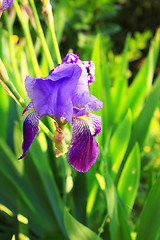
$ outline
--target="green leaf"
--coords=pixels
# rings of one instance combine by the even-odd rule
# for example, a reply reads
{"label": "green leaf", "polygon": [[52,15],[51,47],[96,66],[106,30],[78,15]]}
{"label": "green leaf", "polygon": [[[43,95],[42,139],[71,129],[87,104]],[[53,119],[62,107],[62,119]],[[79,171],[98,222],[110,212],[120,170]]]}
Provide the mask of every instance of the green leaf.
{"label": "green leaf", "polygon": [[102,146],[105,146],[111,130],[115,113],[114,112],[113,102],[111,92],[111,86],[109,72],[109,68],[108,63],[106,59],[105,48],[101,42],[101,50],[100,48],[101,54],[101,67],[102,85],[102,93],[101,93],[103,97],[102,102],[103,100],[103,106],[102,110],[103,114],[101,115],[102,119],[102,126],[103,130],[101,134],[103,134],[103,137]]}
{"label": "green leaf", "polygon": [[138,144],[136,144],[130,154],[126,162],[122,172],[119,180],[117,189],[120,197],[128,213],[130,213],[131,210],[133,206],[136,196],[138,188],[140,177],[140,156]]}
{"label": "green leaf", "polygon": [[63,205],[58,188],[57,187],[55,180],[50,167],[47,152],[47,145],[44,133],[42,131],[38,136],[36,141],[34,141],[30,150],[32,156],[33,162],[41,179],[43,186],[44,186],[45,194],[47,194],[49,200],[52,208],[52,210],[61,229],[64,234],[65,234],[65,230],[63,222]]}
{"label": "green leaf", "polygon": [[110,141],[109,150],[109,157],[111,161],[111,166],[112,170],[111,175],[113,180],[115,180],[116,177],[122,162],[124,156],[127,148],[130,136],[131,130],[131,113],[132,112],[128,111],[127,115],[117,128],[115,132]]}
{"label": "green leaf", "polygon": [[121,116],[123,116],[129,107],[130,109],[131,107],[132,115],[133,119],[135,119],[139,112],[140,111],[141,105],[146,95],[150,90],[152,84],[154,72],[156,65],[157,60],[159,51],[160,39],[159,40],[160,30],[158,30],[155,37],[152,42],[147,58],[145,62],[136,76],[133,81],[128,91],[127,98],[124,98],[124,101],[122,105],[123,107],[123,111],[121,112]]}
{"label": "green leaf", "polygon": [[128,156],[131,150],[135,143],[136,142],[138,142],[141,150],[142,146],[143,148],[143,143],[147,134],[151,119],[153,115],[155,109],[157,105],[160,95],[160,75],[158,75],[157,79],[156,79],[152,89],[148,97],[140,114],[136,120],[134,126],[133,125],[133,130],[131,136],[129,145],[127,150],[126,157]]}
{"label": "green leaf", "polygon": [[101,60],[100,43],[100,34],[98,34],[96,38],[96,40],[93,48],[92,59],[93,63],[94,61],[95,67],[95,77],[96,81],[91,84],[90,89],[90,90],[92,93],[94,95],[101,100],[102,100],[102,90],[103,86],[102,84],[101,67]]}
{"label": "green leaf", "polygon": [[159,239],[160,227],[160,209],[159,205],[160,197],[160,177],[159,177],[156,182],[153,186],[150,192],[146,201],[140,218],[140,222],[137,235],[137,239],[135,240],[157,240]]}
{"label": "green leaf", "polygon": [[130,231],[129,226],[127,222],[127,219],[121,206],[120,205],[117,193],[115,187],[107,169],[105,169],[105,173],[106,188],[105,193],[107,205],[108,212],[109,218],[110,220],[109,225],[111,240],[130,240]]}
{"label": "green leaf", "polygon": [[2,87],[0,83],[0,110],[1,118],[0,131],[1,137],[4,137],[2,138],[7,139],[7,127],[9,119],[8,115],[9,113],[9,102],[10,100],[7,94]]}
{"label": "green leaf", "polygon": [[98,235],[88,228],[79,222],[70,214],[69,213],[65,208],[64,210],[64,222],[66,229],[67,232],[70,240],[102,240]]}
{"label": "green leaf", "polygon": [[125,46],[122,54],[121,61],[117,75],[114,83],[113,90],[112,94],[114,103],[114,109],[116,109],[116,119],[115,121],[116,123],[119,116],[119,113],[122,111],[123,107],[122,101],[124,96],[126,92],[128,76],[127,77],[128,67],[128,60],[127,55],[129,48],[130,35],[128,35],[126,39]]}

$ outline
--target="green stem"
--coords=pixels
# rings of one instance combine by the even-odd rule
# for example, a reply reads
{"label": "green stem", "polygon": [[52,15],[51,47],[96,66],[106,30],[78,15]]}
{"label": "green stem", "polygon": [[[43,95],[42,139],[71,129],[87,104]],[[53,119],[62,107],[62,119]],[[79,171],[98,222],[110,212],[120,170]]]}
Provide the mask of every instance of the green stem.
{"label": "green stem", "polygon": [[36,77],[40,77],[41,75],[41,73],[36,56],[35,51],[32,40],[29,28],[28,21],[28,17],[26,13],[24,12],[23,11],[24,15],[23,17],[22,15],[22,11],[19,6],[17,2],[17,0],[14,0],[13,3],[14,6],[18,17],[24,32],[27,43],[30,56],[34,71],[34,72],[36,76]]}
{"label": "green stem", "polygon": [[[26,107],[26,103],[25,102],[18,92],[13,84],[9,79],[7,72],[3,63],[1,59],[0,60],[0,78],[2,81],[7,87],[15,99],[19,102],[21,106],[25,108]],[[8,91],[7,93],[10,95]],[[7,89],[6,90],[7,92]]]}
{"label": "green stem", "polygon": [[[23,99],[20,95],[17,90],[13,84],[9,79],[7,72],[3,63],[1,59],[0,60],[0,80],[6,85],[9,90],[9,91],[6,92],[17,102],[18,102],[24,109],[27,105]],[[49,129],[43,124],[44,123],[40,121],[39,124],[40,127],[47,136],[53,141],[53,135],[54,137],[53,133],[51,133]],[[9,92],[10,90],[11,94]]]}
{"label": "green stem", "polygon": [[5,19],[9,34],[9,45],[10,59],[13,71],[13,74],[15,78],[17,83],[17,87],[21,86],[22,83],[19,71],[18,69],[16,56],[14,43],[13,42],[11,38],[11,37],[13,34],[13,25],[15,18],[14,18],[10,16],[10,18],[8,18],[8,13],[7,15],[5,11],[4,17],[5,15]]}
{"label": "green stem", "polygon": [[38,34],[41,41],[42,47],[46,56],[50,69],[53,69],[54,68],[54,64],[50,53],[47,45],[46,39],[45,39],[41,24],[39,20],[39,18],[36,8],[34,0],[29,0],[29,2],[30,2],[33,13],[35,20],[35,21],[37,28]]}
{"label": "green stem", "polygon": [[49,29],[50,30],[52,39],[55,52],[58,64],[62,63],[61,55],[60,52],[56,36],[55,32],[54,23],[54,19],[52,9],[52,5],[51,7],[50,1],[48,1],[42,0],[43,4],[44,11],[43,11],[47,16],[48,21]]}
{"label": "green stem", "polygon": [[50,20],[49,23],[49,27],[51,34],[54,47],[57,60],[58,64],[62,63],[62,61],[60,53],[58,44],[55,32],[54,25],[55,24],[50,24]]}
{"label": "green stem", "polygon": [[99,234],[98,232],[97,240],[99,240],[101,235],[102,234],[104,230],[104,225],[106,224],[106,220],[108,216],[109,217],[108,213],[107,213],[104,218],[102,223],[98,230]]}
{"label": "green stem", "polygon": [[48,137],[53,141],[54,134],[50,132],[50,131],[42,121],[39,121],[39,126]]}

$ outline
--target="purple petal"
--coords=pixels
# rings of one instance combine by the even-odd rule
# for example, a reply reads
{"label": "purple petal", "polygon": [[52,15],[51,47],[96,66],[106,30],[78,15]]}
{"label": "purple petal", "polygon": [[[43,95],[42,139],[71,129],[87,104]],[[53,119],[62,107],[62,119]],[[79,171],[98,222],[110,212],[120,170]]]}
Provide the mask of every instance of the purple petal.
{"label": "purple petal", "polygon": [[80,67],[77,65],[72,64],[69,64],[65,65],[59,65],[48,77],[36,79],[28,76],[26,79],[25,83],[27,92],[29,97],[33,100],[33,104],[35,111],[39,113],[40,116],[47,115],[53,115],[57,118],[61,117],[65,117],[70,123],[72,120],[73,109],[72,98],[72,93],[76,87],[80,77],[82,71]]}
{"label": "purple petal", "polygon": [[92,61],[81,61],[77,55],[70,52],[70,53],[67,54],[63,62],[65,64],[72,63],[78,65],[82,70],[82,72],[76,88],[75,89],[72,95],[72,100],[73,106],[81,106],[85,107],[86,111],[90,112],[95,111],[97,111],[103,107],[103,103],[94,96],[89,93],[89,87],[88,87],[91,83],[91,82],[95,81],[95,75],[94,77],[95,67]]}
{"label": "purple petal", "polygon": [[11,5],[13,1],[14,0],[2,0],[2,5],[0,7],[0,13],[2,10],[2,12],[9,8]]}
{"label": "purple petal", "polygon": [[69,53],[67,53],[66,57],[64,59],[63,63],[77,63],[77,62],[79,59],[79,57],[75,54],[71,52]]}
{"label": "purple petal", "polygon": [[22,120],[24,120],[23,127],[23,142],[22,146],[23,152],[22,156],[18,159],[20,159],[24,158],[35,137],[38,134],[39,130],[38,126],[39,124],[40,117],[38,113],[34,111],[35,110],[31,107],[32,103],[30,103],[25,109],[23,112]]}
{"label": "purple petal", "polygon": [[[88,116],[84,116],[77,118],[73,118],[72,127],[73,127],[72,132],[72,137],[71,144],[70,142],[71,147],[68,152],[68,161],[71,166],[76,170],[80,172],[87,172],[90,168],[95,162],[97,158],[99,150],[98,149],[98,145],[93,136],[97,135],[98,131],[101,132],[97,129],[99,128],[98,118],[91,116],[91,118],[87,117]],[[91,119],[92,118],[93,120],[93,124]]]}
{"label": "purple petal", "polygon": [[84,68],[82,69],[87,71],[85,71],[87,75],[88,84],[89,86],[91,82],[95,81],[95,77],[94,75],[95,71],[95,67],[93,62],[91,61],[81,61],[77,55],[71,52],[69,53],[68,53],[64,59],[63,63],[74,63],[78,64],[81,68]]}
{"label": "purple petal", "polygon": [[94,131],[93,136],[95,137],[99,135],[102,129],[101,121],[101,117],[91,113],[88,113],[88,117],[91,119],[92,123],[94,126]]}
{"label": "purple petal", "polygon": [[84,87],[79,88],[74,94],[73,92],[72,98],[72,102],[74,106],[80,106],[84,108],[85,108],[86,112],[91,112],[100,110],[103,106],[103,102],[96,98],[96,97],[89,93],[89,90],[84,90]]}
{"label": "purple petal", "polygon": [[35,110],[40,116],[47,115],[53,116],[57,119],[61,117],[65,117],[68,122],[72,122],[73,108],[76,107],[83,108],[85,112],[90,112],[99,110],[104,104],[94,96],[90,94],[89,89],[90,83],[94,81],[94,64],[90,61],[81,61],[77,55],[72,53],[68,53],[64,60],[62,64],[60,64],[54,69],[50,72],[49,76],[40,78],[33,78],[29,76],[26,77],[25,84],[28,95],[33,101],[33,106]]}

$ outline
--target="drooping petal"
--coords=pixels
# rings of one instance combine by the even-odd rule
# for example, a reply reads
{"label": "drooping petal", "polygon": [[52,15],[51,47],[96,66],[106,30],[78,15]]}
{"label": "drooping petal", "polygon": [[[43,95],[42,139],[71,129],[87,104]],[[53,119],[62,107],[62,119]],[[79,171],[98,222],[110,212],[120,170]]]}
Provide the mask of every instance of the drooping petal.
{"label": "drooping petal", "polygon": [[76,87],[78,83],[81,73],[81,68],[77,65],[69,64],[67,65],[59,65],[48,77],[42,78],[32,78],[28,76],[25,81],[25,84],[28,95],[33,101],[33,105],[36,112],[38,112],[40,116],[47,115],[54,115],[57,119],[61,117],[65,117],[69,123],[72,121],[73,108],[72,99],[72,93]]}
{"label": "drooping petal", "polygon": [[77,117],[75,118],[81,117],[85,115],[87,115],[87,117],[91,120],[93,128],[92,126],[91,130],[91,134],[95,137],[99,135],[102,129],[101,117],[91,113],[86,112],[88,113],[86,113],[85,109],[81,108],[83,109],[81,109],[77,107],[73,109],[73,117]]}
{"label": "drooping petal", "polygon": [[94,126],[94,132],[91,134],[95,137],[98,136],[102,130],[101,119],[101,117],[91,113],[88,113],[88,117],[91,119],[92,123]]}
{"label": "drooping petal", "polygon": [[24,109],[22,117],[23,122],[24,120],[23,127],[23,142],[22,146],[23,152],[22,156],[18,159],[20,159],[24,158],[35,137],[38,134],[39,130],[38,126],[39,124],[40,117],[38,113],[34,111],[32,102]]}
{"label": "drooping petal", "polygon": [[[80,172],[87,172],[90,168],[95,162],[97,158],[99,150],[98,149],[98,145],[93,136],[96,136],[98,133],[99,124],[101,124],[101,122],[99,123],[97,122],[99,118],[97,118],[93,116],[92,115],[90,119],[88,116],[80,116],[82,117],[77,117],[73,118],[72,127],[73,127],[72,132],[72,137],[71,144],[70,142],[71,147],[68,152],[68,161],[71,166],[76,170]],[[93,123],[92,121],[93,118]]]}
{"label": "drooping petal", "polygon": [[[0,3],[0,12],[2,12],[9,8],[11,5],[13,1],[14,0],[2,0],[2,6]],[[1,4],[1,0],[0,2]]]}

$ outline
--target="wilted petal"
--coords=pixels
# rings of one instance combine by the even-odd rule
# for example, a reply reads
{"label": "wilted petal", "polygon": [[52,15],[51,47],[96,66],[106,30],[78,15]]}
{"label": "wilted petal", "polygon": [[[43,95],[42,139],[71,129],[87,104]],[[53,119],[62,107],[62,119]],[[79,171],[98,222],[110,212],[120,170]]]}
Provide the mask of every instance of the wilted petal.
{"label": "wilted petal", "polygon": [[[11,5],[13,1],[14,0],[2,0],[2,6],[0,3],[0,12],[2,12],[9,8]],[[0,2],[1,4],[1,0]]]}
{"label": "wilted petal", "polygon": [[[89,169],[95,162],[97,158],[98,154],[98,145],[93,136],[96,136],[100,130],[98,130],[101,123],[102,122],[98,123],[98,121],[101,118],[97,118],[93,116],[92,115],[90,119],[88,116],[81,116],[83,117],[79,117],[73,118],[72,127],[73,127],[72,132],[72,137],[71,144],[70,142],[71,147],[68,152],[68,161],[71,166],[75,169],[80,172],[87,172]],[[93,118],[93,123],[92,121]]]}
{"label": "wilted petal", "polygon": [[22,120],[24,121],[23,126],[23,142],[22,146],[23,152],[22,156],[18,159],[20,159],[24,158],[35,137],[38,134],[39,130],[38,126],[39,124],[40,117],[38,113],[34,111],[33,107],[31,102],[25,109],[23,112]]}

